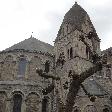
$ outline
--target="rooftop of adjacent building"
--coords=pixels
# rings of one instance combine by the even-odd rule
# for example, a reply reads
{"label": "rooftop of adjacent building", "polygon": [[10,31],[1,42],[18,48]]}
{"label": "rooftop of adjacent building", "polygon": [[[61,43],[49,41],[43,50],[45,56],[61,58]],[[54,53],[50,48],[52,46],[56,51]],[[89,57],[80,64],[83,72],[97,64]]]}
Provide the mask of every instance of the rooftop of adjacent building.
{"label": "rooftop of adjacent building", "polygon": [[51,45],[47,43],[41,41],[33,37],[32,38],[32,34],[31,37],[27,39],[25,39],[25,40],[18,43],[4,50],[6,52],[7,51],[20,50],[35,51],[40,52],[53,54],[53,48],[55,48]]}

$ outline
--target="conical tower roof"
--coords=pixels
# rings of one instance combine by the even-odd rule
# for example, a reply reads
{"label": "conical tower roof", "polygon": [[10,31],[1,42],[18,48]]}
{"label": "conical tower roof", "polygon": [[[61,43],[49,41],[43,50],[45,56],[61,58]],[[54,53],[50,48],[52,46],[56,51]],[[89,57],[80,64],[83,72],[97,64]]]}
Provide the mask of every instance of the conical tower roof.
{"label": "conical tower roof", "polygon": [[89,16],[85,10],[79,5],[78,5],[76,1],[75,3],[72,7],[65,15],[62,23],[60,27],[60,31],[59,29],[57,37],[55,41],[58,40],[59,35],[61,34],[61,30],[64,24],[70,24],[72,27],[72,31],[74,31],[76,29],[80,31],[82,31],[82,25],[85,21],[87,16],[88,20],[90,26],[91,24],[91,27],[94,33],[96,33],[96,31],[91,21]]}
{"label": "conical tower roof", "polygon": [[84,21],[85,17],[86,17],[87,13],[81,6],[76,3],[78,2],[75,2],[75,3],[70,10],[66,13],[64,18],[63,23],[67,23],[75,25],[73,26],[79,29],[81,29],[81,26]]}

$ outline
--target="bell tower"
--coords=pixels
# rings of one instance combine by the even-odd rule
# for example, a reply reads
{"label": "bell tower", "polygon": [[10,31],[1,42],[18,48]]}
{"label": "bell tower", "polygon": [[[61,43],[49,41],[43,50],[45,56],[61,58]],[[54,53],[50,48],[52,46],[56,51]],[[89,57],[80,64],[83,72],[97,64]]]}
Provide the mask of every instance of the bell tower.
{"label": "bell tower", "polygon": [[75,3],[69,11],[65,14],[64,18],[57,35],[54,46],[55,56],[56,73],[61,79],[60,83],[59,81],[57,85],[57,86],[60,96],[60,97],[63,102],[66,98],[67,93],[70,80],[70,74],[72,74],[74,72],[78,74],[79,74],[87,69],[94,65],[90,62],[94,61],[92,59],[91,53],[101,54],[100,53],[100,40],[92,23],[89,16],[85,10],[79,5],[78,5],[76,1]]}

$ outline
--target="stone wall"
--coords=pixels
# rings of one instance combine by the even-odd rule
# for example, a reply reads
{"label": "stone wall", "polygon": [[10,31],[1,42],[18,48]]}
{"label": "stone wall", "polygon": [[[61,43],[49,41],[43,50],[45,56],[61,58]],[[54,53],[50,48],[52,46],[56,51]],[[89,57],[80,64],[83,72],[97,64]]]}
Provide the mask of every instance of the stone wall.
{"label": "stone wall", "polygon": [[[47,106],[47,112],[51,112],[53,108],[52,109],[53,95],[53,91],[52,91],[46,95],[43,95],[42,91],[51,84],[52,84],[52,79],[46,79],[40,76],[36,73],[36,69],[42,69],[44,72],[45,68],[45,64],[48,60],[50,66],[49,67],[49,74],[55,75],[54,74],[54,57],[46,54],[30,52],[18,52],[14,51],[16,52],[4,52],[0,53],[0,110],[1,108],[0,112],[11,112],[15,111],[17,104],[20,104],[21,101],[21,103],[20,108],[21,106],[21,112],[41,112],[42,110],[42,102],[45,97],[47,97],[48,101]],[[19,72],[19,63],[21,59],[26,59],[25,63],[26,65],[26,66],[23,65],[25,68],[25,72],[23,71]],[[24,73],[25,74],[18,74],[20,73]],[[16,99],[14,102],[14,98]],[[19,108],[18,106],[17,108]]]}

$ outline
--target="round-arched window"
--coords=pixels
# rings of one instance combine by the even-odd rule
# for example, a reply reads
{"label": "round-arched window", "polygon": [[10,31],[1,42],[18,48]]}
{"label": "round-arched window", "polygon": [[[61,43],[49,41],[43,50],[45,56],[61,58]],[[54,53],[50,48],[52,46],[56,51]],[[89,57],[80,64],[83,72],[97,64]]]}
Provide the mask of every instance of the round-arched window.
{"label": "round-arched window", "polygon": [[48,99],[46,98],[45,97],[42,101],[42,112],[47,112],[48,110]]}
{"label": "round-arched window", "polygon": [[15,94],[13,97],[13,112],[21,112],[22,99],[22,96],[19,94]]}

